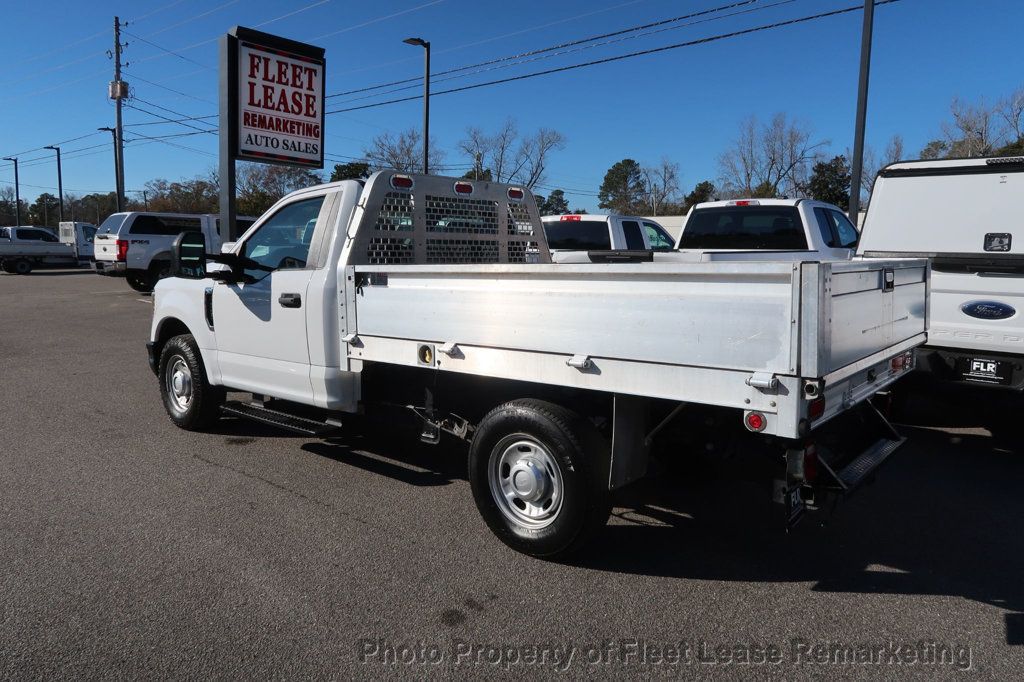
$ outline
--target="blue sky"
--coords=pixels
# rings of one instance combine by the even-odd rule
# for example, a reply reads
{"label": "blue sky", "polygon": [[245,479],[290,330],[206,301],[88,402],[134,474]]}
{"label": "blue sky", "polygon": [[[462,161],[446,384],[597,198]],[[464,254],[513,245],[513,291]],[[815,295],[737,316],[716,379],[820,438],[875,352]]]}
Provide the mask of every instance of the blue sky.
{"label": "blue sky", "polygon": [[[56,2],[10,2],[4,7],[6,68],[0,80],[6,92],[0,136],[0,156],[19,155],[23,198],[31,199],[57,185],[52,152],[32,148],[62,142],[65,191],[78,194],[114,189],[110,136],[95,129],[114,124],[114,108],[105,93],[113,68],[105,53],[112,45],[113,15],[128,21],[125,78],[132,85],[136,106],[173,118],[217,113],[217,38],[236,23],[323,46],[327,51],[327,93],[335,93],[417,76],[422,72],[422,49],[401,43],[406,36],[421,36],[433,43],[433,70],[437,72],[723,5],[731,0],[574,0],[552,1],[381,0],[371,3],[340,0],[141,0]],[[524,132],[547,126],[563,132],[568,145],[553,158],[545,185],[568,189],[573,207],[597,208],[596,191],[608,166],[627,156],[651,164],[666,156],[680,164],[684,189],[718,176],[717,158],[735,137],[738,123],[753,113],[764,120],[781,111],[809,126],[839,154],[852,143],[862,14],[855,13],[572,71],[431,98],[431,136],[447,149],[447,165],[467,164],[455,148],[468,124],[493,131],[510,115]],[[939,134],[951,97],[998,99],[1024,83],[1024,61],[1013,35],[1024,19],[1024,4],[1018,0],[905,0],[877,8],[867,141],[879,149],[895,132],[903,136],[909,156]],[[438,90],[682,42],[859,4],[859,0],[762,0],[742,8],[749,12],[434,85]],[[136,191],[152,178],[176,179],[205,174],[216,165],[216,137],[205,133],[153,142],[140,137],[195,132],[179,123],[126,127],[126,187]],[[415,101],[327,116],[327,154],[338,158],[359,157],[373,135],[420,125],[421,102]],[[126,108],[125,124],[155,123],[159,118]],[[0,161],[0,183],[13,183],[13,165]],[[349,103],[348,107],[415,93],[416,89]],[[344,106],[342,97],[331,100],[328,110]]]}

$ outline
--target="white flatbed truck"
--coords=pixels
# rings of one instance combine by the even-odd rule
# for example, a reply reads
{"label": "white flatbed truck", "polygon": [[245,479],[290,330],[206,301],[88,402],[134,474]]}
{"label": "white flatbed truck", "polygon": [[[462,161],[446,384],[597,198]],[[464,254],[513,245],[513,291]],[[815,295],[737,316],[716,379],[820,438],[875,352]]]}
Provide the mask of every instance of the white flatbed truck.
{"label": "white flatbed truck", "polygon": [[[675,253],[645,254],[636,261],[553,265],[533,196],[522,187],[380,171],[367,180],[338,182],[298,191],[279,201],[224,254],[207,254],[201,233],[187,232],[176,240],[172,274],[155,287],[149,355],[168,417],[183,429],[203,429],[224,414],[254,419],[321,438],[333,434],[346,413],[370,412],[380,405],[401,405],[420,422],[423,440],[437,443],[443,431],[469,441],[469,480],[478,509],[498,538],[519,551],[538,556],[559,556],[575,550],[607,520],[612,492],[644,476],[651,452],[686,457],[714,442],[756,456],[772,469],[766,483],[791,524],[826,496],[852,491],[903,442],[867,400],[911,370],[912,350],[926,339],[928,264],[924,260],[900,259],[854,262],[684,262]],[[227,390],[253,393],[253,401],[226,400]]]}

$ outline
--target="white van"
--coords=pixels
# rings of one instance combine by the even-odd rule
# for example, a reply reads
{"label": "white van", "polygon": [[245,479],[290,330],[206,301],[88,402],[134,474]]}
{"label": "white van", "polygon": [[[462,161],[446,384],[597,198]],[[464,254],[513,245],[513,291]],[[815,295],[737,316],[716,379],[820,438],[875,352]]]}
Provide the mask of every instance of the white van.
{"label": "white van", "polygon": [[[168,274],[171,260],[171,249],[174,239],[183,232],[194,231],[203,233],[210,251],[220,251],[219,216],[214,214],[182,214],[147,212],[123,212],[110,215],[100,226],[94,238],[95,269],[98,274],[125,277],[128,284],[139,292],[151,292],[156,282]],[[255,218],[237,217],[238,234],[243,233],[254,222]]]}
{"label": "white van", "polygon": [[899,162],[881,170],[876,180],[857,253],[866,257],[925,256],[932,259],[932,290],[927,344],[920,352],[920,366],[952,380],[1024,389],[1024,211],[1020,208],[1024,192],[1024,157]]}

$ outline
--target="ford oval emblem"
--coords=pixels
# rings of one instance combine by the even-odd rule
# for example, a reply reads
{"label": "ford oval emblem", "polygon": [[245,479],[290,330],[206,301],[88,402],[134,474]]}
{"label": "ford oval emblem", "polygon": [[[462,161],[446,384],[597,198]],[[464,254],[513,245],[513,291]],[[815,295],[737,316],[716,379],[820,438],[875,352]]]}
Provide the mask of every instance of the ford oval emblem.
{"label": "ford oval emblem", "polygon": [[961,310],[964,314],[978,319],[989,320],[999,320],[1009,318],[1016,314],[1016,309],[1007,304],[995,301],[972,301],[962,305]]}

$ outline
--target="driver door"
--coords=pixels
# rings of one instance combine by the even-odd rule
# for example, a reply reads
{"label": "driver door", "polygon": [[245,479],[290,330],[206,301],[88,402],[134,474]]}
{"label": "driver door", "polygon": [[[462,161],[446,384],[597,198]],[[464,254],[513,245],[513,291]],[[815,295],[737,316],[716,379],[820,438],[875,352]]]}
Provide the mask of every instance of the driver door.
{"label": "driver door", "polygon": [[246,281],[241,283],[215,283],[212,295],[213,317],[222,382],[228,387],[306,403],[312,402],[306,316],[307,289],[316,264],[307,262],[315,229],[325,229],[326,211],[321,215],[326,195],[300,199],[281,207],[238,245],[238,252],[255,263],[245,270]]}

